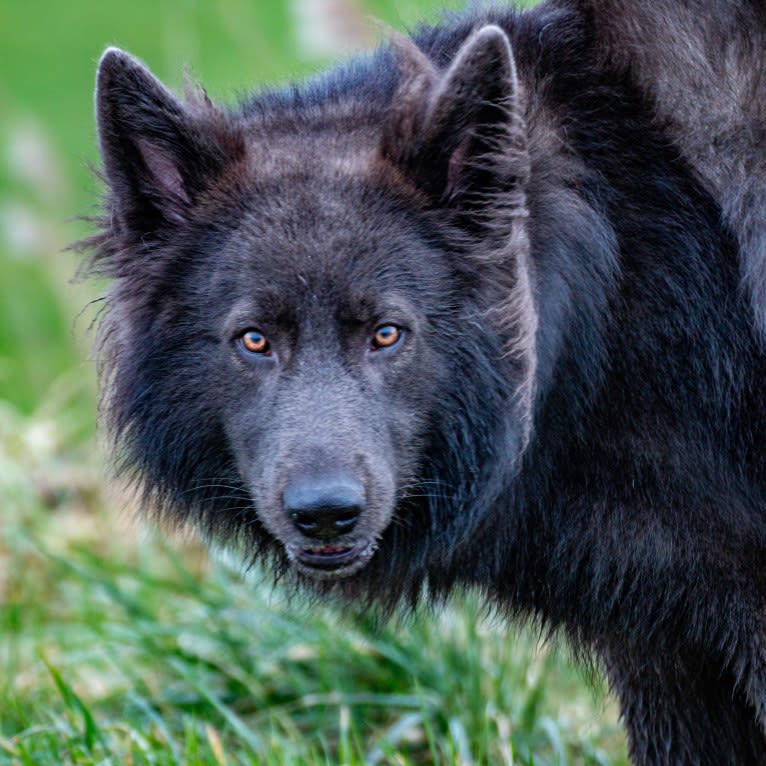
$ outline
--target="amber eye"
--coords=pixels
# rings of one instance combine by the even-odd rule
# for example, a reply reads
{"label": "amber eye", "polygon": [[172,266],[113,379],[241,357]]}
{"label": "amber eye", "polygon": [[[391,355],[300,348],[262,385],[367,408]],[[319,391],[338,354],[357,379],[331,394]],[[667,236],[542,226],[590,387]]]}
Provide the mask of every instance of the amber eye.
{"label": "amber eye", "polygon": [[400,328],[394,325],[389,324],[378,327],[374,334],[372,341],[372,347],[375,349],[381,349],[390,347],[396,344],[402,336],[402,332]]}
{"label": "amber eye", "polygon": [[270,344],[264,335],[257,330],[252,329],[243,333],[240,338],[241,345],[247,353],[264,355],[270,353]]}

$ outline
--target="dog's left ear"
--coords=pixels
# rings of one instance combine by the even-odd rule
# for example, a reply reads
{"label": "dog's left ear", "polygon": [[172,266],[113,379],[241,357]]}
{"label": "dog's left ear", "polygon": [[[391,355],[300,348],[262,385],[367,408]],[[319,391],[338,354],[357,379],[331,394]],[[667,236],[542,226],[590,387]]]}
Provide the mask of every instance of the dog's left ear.
{"label": "dog's left ear", "polygon": [[111,193],[112,216],[127,235],[142,239],[164,229],[185,223],[195,200],[217,174],[243,150],[240,139],[204,95],[191,104],[183,104],[171,93],[137,60],[119,49],[109,48],[102,56],[98,69],[96,95],[96,114],[104,171]]}
{"label": "dog's left ear", "polygon": [[462,210],[475,222],[490,197],[496,205],[500,195],[507,195],[502,204],[515,205],[514,192],[518,193],[518,206],[524,206],[524,189],[529,172],[526,129],[523,117],[519,85],[511,45],[504,31],[496,25],[487,25],[472,34],[458,51],[446,72],[440,73],[410,39],[394,38],[393,46],[401,74],[400,84],[393,100],[383,134],[382,153],[409,176],[436,204]]}

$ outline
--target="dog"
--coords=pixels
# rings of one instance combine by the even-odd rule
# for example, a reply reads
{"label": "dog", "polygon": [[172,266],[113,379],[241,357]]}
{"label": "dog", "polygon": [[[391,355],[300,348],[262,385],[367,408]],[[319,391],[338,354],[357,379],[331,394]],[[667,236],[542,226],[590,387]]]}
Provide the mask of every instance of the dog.
{"label": "dog", "polygon": [[112,279],[98,336],[104,414],[120,470],[135,479],[147,512],[178,524],[190,523],[250,561],[261,560],[299,587],[387,611],[441,598],[460,587],[476,588],[510,617],[534,618],[601,663],[621,703],[632,761],[643,764],[766,764],[766,398],[764,240],[766,10],[754,0],[658,0],[550,0],[530,10],[475,11],[389,42],[300,86],[259,93],[229,109],[214,104],[198,89],[179,100],[129,54],[109,48],[99,63],[96,109],[106,191],[98,232],[85,243],[92,273]]}

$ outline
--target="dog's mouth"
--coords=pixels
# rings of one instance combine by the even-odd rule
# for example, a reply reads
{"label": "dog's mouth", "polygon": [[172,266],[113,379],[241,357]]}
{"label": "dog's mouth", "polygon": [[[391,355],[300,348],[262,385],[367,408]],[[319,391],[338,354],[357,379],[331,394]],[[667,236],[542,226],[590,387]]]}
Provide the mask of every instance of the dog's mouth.
{"label": "dog's mouth", "polygon": [[373,555],[376,546],[370,541],[363,541],[349,545],[327,544],[312,546],[300,546],[293,544],[286,544],[288,556],[293,566],[301,572],[315,579],[336,579],[350,576],[364,567]]}

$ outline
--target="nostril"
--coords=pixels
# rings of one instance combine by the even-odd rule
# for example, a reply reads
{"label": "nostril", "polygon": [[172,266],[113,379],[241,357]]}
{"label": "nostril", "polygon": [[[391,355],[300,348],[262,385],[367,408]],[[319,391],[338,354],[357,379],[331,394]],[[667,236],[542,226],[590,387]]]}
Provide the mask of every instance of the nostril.
{"label": "nostril", "polygon": [[338,515],[334,522],[334,526],[341,532],[350,531],[356,524],[361,511],[361,510],[357,505]]}
{"label": "nostril", "polygon": [[350,508],[339,508],[327,506],[321,506],[308,511],[293,511],[289,513],[295,527],[304,534],[310,537],[330,538],[348,533],[356,526],[361,510],[358,506]]}
{"label": "nostril", "polygon": [[329,539],[349,533],[354,529],[365,507],[364,486],[355,481],[332,479],[307,479],[294,482],[285,489],[283,496],[284,508],[296,529],[308,537]]}
{"label": "nostril", "polygon": [[294,525],[303,533],[309,536],[313,536],[318,529],[319,525],[319,521],[314,513],[299,512],[293,511],[290,515]]}

